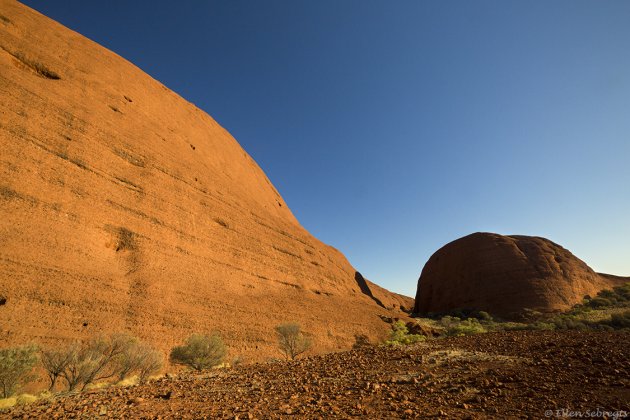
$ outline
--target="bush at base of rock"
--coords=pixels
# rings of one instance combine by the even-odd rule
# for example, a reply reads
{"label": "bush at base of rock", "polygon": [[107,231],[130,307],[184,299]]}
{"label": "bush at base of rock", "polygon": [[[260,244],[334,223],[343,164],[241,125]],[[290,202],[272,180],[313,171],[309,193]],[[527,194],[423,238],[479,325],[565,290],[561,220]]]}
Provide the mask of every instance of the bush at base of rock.
{"label": "bush at base of rock", "polygon": [[32,345],[17,347],[0,349],[0,397],[5,398],[11,397],[17,390],[19,386],[27,382],[31,379],[31,374],[34,367],[38,360],[36,347]]}
{"label": "bush at base of rock", "polygon": [[390,333],[390,338],[386,342],[386,344],[391,345],[408,345],[423,341],[427,338],[423,335],[415,334],[410,334],[408,328],[404,322],[399,320],[392,324],[392,330]]}
{"label": "bush at base of rock", "polygon": [[462,320],[457,317],[445,316],[440,320],[440,324],[446,329],[446,334],[449,336],[457,336],[484,333],[488,331],[480,322],[477,318],[469,318]]}
{"label": "bush at base of rock", "polygon": [[196,371],[200,371],[220,365],[223,361],[227,353],[227,349],[220,336],[216,333],[211,335],[193,334],[186,341],[184,345],[175,347],[171,350],[170,359],[172,363],[186,366]]}

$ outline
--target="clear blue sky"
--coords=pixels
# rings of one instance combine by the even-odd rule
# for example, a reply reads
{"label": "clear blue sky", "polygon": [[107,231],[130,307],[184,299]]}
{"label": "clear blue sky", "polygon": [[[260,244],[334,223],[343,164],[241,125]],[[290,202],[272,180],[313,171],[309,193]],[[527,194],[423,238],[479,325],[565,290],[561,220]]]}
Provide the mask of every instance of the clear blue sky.
{"label": "clear blue sky", "polygon": [[563,245],[598,271],[630,276],[630,1],[419,1],[320,0],[306,1],[139,1],[29,0],[25,3],[121,55],[205,111],[231,132],[266,172],[302,224],[315,236],[341,250],[363,275],[392,290],[414,296],[418,275],[429,256],[445,243],[475,231],[544,236]]}

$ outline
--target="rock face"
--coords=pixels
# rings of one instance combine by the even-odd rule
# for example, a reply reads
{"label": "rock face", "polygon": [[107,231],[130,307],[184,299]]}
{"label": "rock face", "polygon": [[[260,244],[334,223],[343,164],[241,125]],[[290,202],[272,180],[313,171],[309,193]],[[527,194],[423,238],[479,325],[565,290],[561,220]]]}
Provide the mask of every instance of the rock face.
{"label": "rock face", "polygon": [[585,295],[595,295],[599,290],[617,285],[629,279],[598,274],[566,249],[544,238],[525,236],[506,236],[490,233],[475,233],[448,243],[432,255],[422,270],[418,283],[414,312],[418,314],[433,312],[444,312],[456,309],[477,309],[508,318],[517,314],[526,308],[544,312],[567,309],[582,300]]}
{"label": "rock face", "polygon": [[351,346],[355,334],[365,334],[374,339],[386,335],[388,327],[377,315],[413,307],[413,300],[381,289],[359,276],[341,253],[317,240],[301,227],[265,174],[233,138],[208,115],[114,53],[17,2],[0,0],[0,279],[0,342],[8,344],[76,339],[103,332],[127,330],[167,350],[190,333],[219,330],[234,353],[257,359],[275,354],[274,325],[295,320],[313,337],[316,352]]}

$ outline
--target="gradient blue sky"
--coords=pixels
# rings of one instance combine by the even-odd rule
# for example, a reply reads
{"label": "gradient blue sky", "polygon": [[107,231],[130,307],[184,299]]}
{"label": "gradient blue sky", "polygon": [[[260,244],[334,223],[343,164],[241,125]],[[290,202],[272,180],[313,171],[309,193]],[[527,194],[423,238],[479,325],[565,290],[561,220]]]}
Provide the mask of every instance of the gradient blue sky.
{"label": "gradient blue sky", "polygon": [[457,238],[478,231],[544,236],[564,246],[596,270],[630,277],[630,1],[370,1],[366,0],[260,1],[51,1],[29,0],[25,3],[121,55],[205,111],[231,132],[266,172],[302,224],[317,237],[341,250],[363,275],[392,290],[413,296],[422,266],[436,249]]}

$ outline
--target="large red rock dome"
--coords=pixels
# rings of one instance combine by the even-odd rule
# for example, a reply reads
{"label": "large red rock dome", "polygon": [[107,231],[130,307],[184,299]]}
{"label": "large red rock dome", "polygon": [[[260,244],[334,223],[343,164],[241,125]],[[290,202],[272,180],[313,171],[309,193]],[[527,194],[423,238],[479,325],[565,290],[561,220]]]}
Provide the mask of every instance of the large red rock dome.
{"label": "large red rock dome", "polygon": [[566,249],[545,238],[525,236],[507,236],[491,233],[474,233],[447,244],[433,254],[423,268],[418,284],[414,312],[418,314],[426,314],[432,312],[446,312],[457,309],[474,309],[505,317],[511,317],[521,312],[526,308],[544,312],[567,309],[582,300],[585,295],[595,295],[600,289],[608,288],[627,280],[613,276],[600,275]]}
{"label": "large red rock dome", "polygon": [[46,345],[114,331],[128,331],[166,351],[192,333],[220,330],[233,353],[260,360],[277,354],[274,326],[283,322],[298,322],[314,339],[313,352],[329,351],[351,346],[357,333],[378,341],[387,336],[389,328],[378,316],[404,316],[400,309],[413,307],[412,299],[391,293],[360,277],[342,253],[316,239],[300,225],[261,168],[218,122],[123,58],[16,1],[0,0],[0,289],[0,346],[37,342]]}

